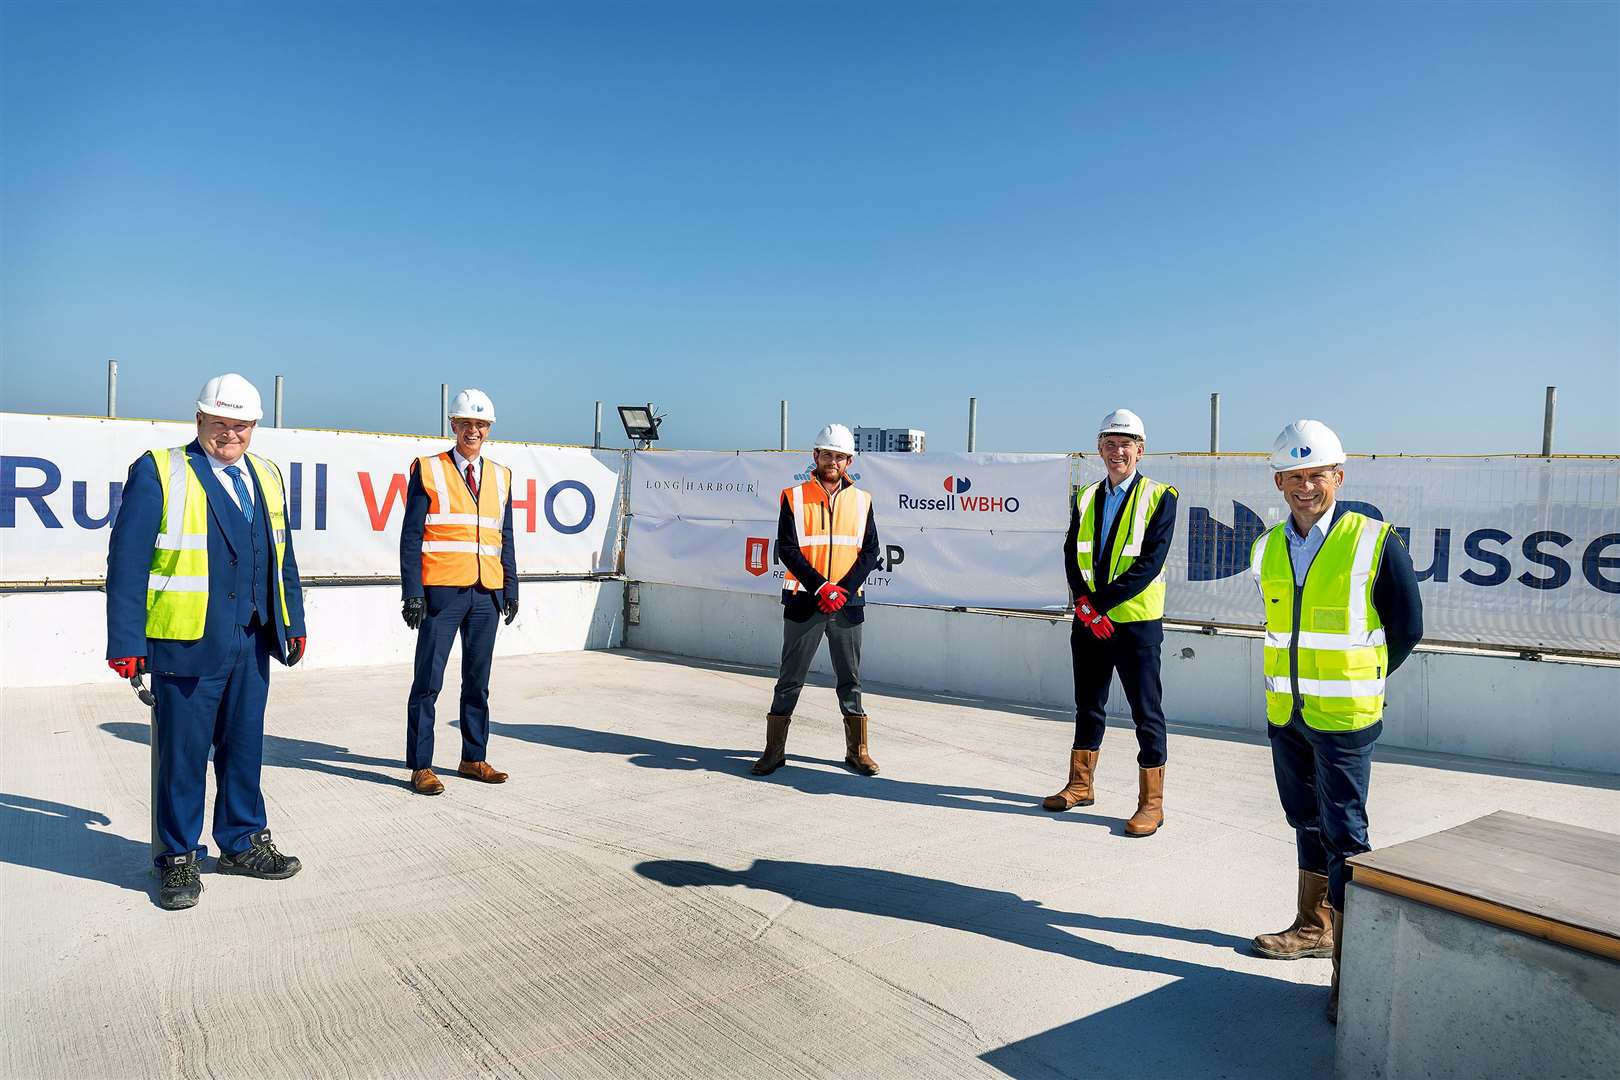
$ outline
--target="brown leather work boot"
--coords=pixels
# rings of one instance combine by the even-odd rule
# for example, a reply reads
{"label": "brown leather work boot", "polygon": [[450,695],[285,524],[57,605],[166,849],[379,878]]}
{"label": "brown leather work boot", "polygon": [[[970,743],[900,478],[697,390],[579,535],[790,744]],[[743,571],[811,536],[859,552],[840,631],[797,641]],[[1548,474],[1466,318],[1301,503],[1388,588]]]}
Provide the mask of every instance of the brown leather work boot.
{"label": "brown leather work boot", "polygon": [[431,768],[424,768],[413,771],[411,778],[411,787],[416,793],[429,796],[441,794],[444,790],[443,784],[438,779]]}
{"label": "brown leather work boot", "polygon": [[508,778],[509,774],[495,770],[487,761],[472,762],[464,760],[458,766],[458,775],[490,784],[497,784],[504,783]]}
{"label": "brown leather work boot", "polygon": [[785,747],[791,716],[779,714],[767,714],[767,725],[766,744],[763,754],[754,764],[751,769],[752,774],[761,776],[768,775],[785,764]]}
{"label": "brown leather work boot", "polygon": [[1328,900],[1328,878],[1324,875],[1300,869],[1298,877],[1297,914],[1294,923],[1287,929],[1277,933],[1259,935],[1251,941],[1252,951],[1261,957],[1284,960],[1333,956],[1335,937]]}
{"label": "brown leather work boot", "polygon": [[1137,810],[1124,826],[1125,835],[1136,837],[1152,836],[1164,824],[1163,803],[1163,792],[1165,765],[1150,769],[1139,768],[1139,800]]}
{"label": "brown leather work boot", "polygon": [[1042,805],[1047,811],[1061,812],[1076,806],[1090,806],[1094,804],[1093,776],[1100,751],[1071,750],[1068,783],[1062,790],[1043,799]]}
{"label": "brown leather work boot", "polygon": [[1343,914],[1331,909],[1333,937],[1332,960],[1332,975],[1329,998],[1326,1013],[1330,1023],[1337,1024],[1340,993],[1340,968],[1343,934]]}
{"label": "brown leather work boot", "polygon": [[868,716],[864,714],[852,714],[843,716],[846,735],[846,755],[845,764],[858,773],[868,776],[876,775],[879,771],[878,765],[870,756],[868,750]]}

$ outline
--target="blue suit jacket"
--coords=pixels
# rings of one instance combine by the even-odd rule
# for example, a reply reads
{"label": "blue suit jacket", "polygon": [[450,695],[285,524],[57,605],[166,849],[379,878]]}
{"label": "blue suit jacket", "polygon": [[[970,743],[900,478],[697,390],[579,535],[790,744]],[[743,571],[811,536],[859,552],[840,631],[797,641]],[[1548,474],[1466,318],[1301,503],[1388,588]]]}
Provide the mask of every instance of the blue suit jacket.
{"label": "blue suit jacket", "polygon": [[[146,638],[146,597],[151,559],[162,518],[162,492],[153,458],[145,453],[130,467],[117,519],[113,523],[108,554],[107,593],[108,659],[145,655],[149,669],[162,674],[196,676],[214,673],[225,663],[238,626],[238,602],[231,594],[238,581],[238,551],[246,546],[251,564],[251,528],[262,529],[268,546],[270,539],[270,514],[259,511],[250,526],[232,498],[224,492],[198,442],[194,439],[185,449],[206,493],[209,510],[207,541],[209,576],[208,604],[203,637],[193,642]],[[274,619],[278,659],[286,663],[287,638],[306,635],[299,577],[291,532],[287,533],[283,573],[291,632]],[[253,488],[256,507],[264,507],[264,495],[251,468],[244,469]]]}
{"label": "blue suit jacket", "polygon": [[[411,461],[401,532],[400,551],[400,571],[403,599],[426,597],[429,611],[436,611],[444,601],[441,595],[459,592],[461,587],[441,586],[423,586],[421,547],[430,500],[419,474],[419,459]],[[504,510],[502,532],[502,547],[503,587],[497,592],[481,585],[475,587],[498,596],[502,605],[509,601],[518,601],[519,585],[515,554],[513,515],[510,497]],[[481,459],[479,472],[482,479],[485,475]]]}

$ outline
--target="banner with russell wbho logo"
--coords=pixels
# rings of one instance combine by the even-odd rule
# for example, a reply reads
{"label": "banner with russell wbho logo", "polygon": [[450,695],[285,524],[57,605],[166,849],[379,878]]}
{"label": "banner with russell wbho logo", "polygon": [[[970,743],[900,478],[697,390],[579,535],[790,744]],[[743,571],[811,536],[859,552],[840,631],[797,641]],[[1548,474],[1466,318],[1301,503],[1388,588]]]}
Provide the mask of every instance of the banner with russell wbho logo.
{"label": "banner with russell wbho logo", "polygon": [[[1410,551],[1424,603],[1428,640],[1620,654],[1620,459],[1351,457],[1339,498],[1348,507],[1390,523]],[[1096,459],[1052,455],[871,453],[855,458],[857,483],[872,493],[884,556],[865,591],[870,602],[1064,611],[1069,606],[1061,551],[1073,484],[1094,482],[1104,475]],[[652,452],[633,455],[628,571],[633,579],[771,594],[782,586],[775,548],[778,493],[808,476],[808,452],[787,453]],[[1285,512],[1267,460],[1261,455],[1166,455],[1145,456],[1140,471],[1179,489],[1177,528],[1166,568],[1168,620],[1257,627],[1262,613],[1248,562],[1253,541]]]}
{"label": "banner with russell wbho logo", "polygon": [[[1068,519],[1069,458],[1063,455],[985,454],[867,454],[857,456],[851,472],[856,484],[872,494],[882,551],[879,565],[864,590],[869,601],[922,605],[1033,608],[1066,606],[1061,546]],[[632,467],[632,519],[626,550],[628,576],[634,579],[767,594],[781,590],[783,570],[775,551],[781,490],[808,480],[811,461],[807,452],[656,452],[636,453]]]}

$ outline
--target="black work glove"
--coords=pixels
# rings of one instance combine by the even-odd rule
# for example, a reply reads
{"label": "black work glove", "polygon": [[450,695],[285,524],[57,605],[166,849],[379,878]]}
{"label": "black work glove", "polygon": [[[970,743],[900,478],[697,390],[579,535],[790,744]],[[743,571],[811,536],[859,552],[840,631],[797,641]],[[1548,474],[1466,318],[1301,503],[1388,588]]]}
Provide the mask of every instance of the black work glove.
{"label": "black work glove", "polygon": [[504,609],[504,624],[509,625],[514,621],[518,613],[519,605],[517,599],[510,599],[505,602]]}
{"label": "black work glove", "polygon": [[287,659],[286,663],[288,667],[295,666],[305,654],[307,650],[307,636],[298,636],[287,639]]}
{"label": "black work glove", "polygon": [[403,600],[402,616],[405,623],[409,629],[416,630],[420,628],[425,616],[425,597],[413,597]]}

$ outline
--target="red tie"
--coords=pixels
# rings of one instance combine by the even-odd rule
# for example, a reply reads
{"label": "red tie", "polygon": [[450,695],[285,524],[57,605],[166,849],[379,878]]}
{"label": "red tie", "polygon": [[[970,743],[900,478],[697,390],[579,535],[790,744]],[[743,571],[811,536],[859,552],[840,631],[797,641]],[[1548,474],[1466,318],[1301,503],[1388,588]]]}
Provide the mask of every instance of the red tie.
{"label": "red tie", "polygon": [[473,465],[469,462],[466,467],[466,476],[468,485],[472,494],[476,499],[478,491],[478,484]]}

